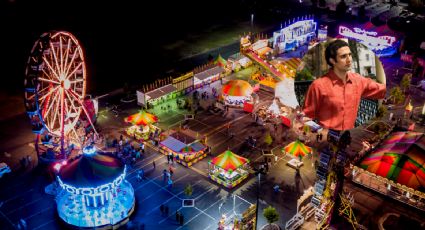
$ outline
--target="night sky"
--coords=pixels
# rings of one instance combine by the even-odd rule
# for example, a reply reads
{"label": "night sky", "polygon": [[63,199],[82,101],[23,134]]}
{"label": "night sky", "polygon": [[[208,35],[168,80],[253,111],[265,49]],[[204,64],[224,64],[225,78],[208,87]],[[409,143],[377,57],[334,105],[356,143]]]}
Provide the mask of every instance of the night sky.
{"label": "night sky", "polygon": [[[0,89],[17,92],[22,91],[26,60],[34,43],[42,33],[52,30],[64,30],[69,31],[77,37],[85,50],[87,67],[89,76],[89,90],[98,87],[111,88],[111,82],[115,81],[114,88],[122,86],[124,81],[135,82],[149,82],[156,77],[165,77],[165,72],[176,58],[174,53],[167,53],[162,50],[162,46],[184,38],[186,34],[216,24],[225,24],[233,20],[248,21],[252,6],[255,5],[254,1],[245,1],[241,0],[233,1],[218,0],[212,1],[151,1],[148,6],[145,1],[138,1],[126,2],[118,1],[105,3],[101,1],[96,5],[87,1],[76,0],[72,1],[31,1],[10,0],[1,2],[0,9],[0,23],[2,47],[2,69],[1,78],[8,84],[1,84]],[[96,90],[101,92],[105,90]]]}

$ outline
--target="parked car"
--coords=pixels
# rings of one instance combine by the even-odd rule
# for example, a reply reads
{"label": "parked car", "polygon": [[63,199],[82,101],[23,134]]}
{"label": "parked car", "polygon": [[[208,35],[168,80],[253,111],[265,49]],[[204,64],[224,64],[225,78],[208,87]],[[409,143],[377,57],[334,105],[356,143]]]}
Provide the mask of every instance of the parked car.
{"label": "parked car", "polygon": [[10,168],[6,163],[2,162],[0,164],[0,179],[4,174],[9,173],[11,172],[11,170]]}

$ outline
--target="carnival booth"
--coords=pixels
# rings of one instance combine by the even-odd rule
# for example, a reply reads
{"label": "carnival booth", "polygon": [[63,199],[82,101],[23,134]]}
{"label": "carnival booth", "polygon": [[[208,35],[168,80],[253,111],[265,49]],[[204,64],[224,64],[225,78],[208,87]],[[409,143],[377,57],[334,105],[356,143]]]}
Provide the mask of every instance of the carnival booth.
{"label": "carnival booth", "polygon": [[134,191],[132,186],[129,182],[125,180],[126,174],[126,166],[117,158],[111,155],[105,153],[97,152],[94,146],[88,146],[83,149],[83,154],[78,158],[56,169],[59,169],[57,179],[61,189],[57,194],[56,201],[58,214],[61,219],[71,226],[82,228],[100,228],[104,227],[117,228],[127,222],[129,217],[134,210],[135,200]]}
{"label": "carnival booth", "polygon": [[299,140],[295,140],[297,141],[292,142],[282,149],[282,153],[283,152],[292,156],[294,158],[287,162],[287,164],[292,167],[297,169],[303,166],[302,158],[306,155],[312,153],[312,149],[304,144]]}
{"label": "carnival booth", "polygon": [[183,165],[189,167],[194,163],[206,157],[206,153],[205,151],[207,147],[199,141],[181,132],[174,132],[164,139],[164,140],[160,142],[160,152],[167,155],[171,152],[178,163]]}
{"label": "carnival booth", "polygon": [[251,85],[246,81],[242,80],[230,80],[229,82],[222,86],[222,94],[224,101],[226,105],[234,106],[243,107],[244,102],[248,101],[252,101],[252,97],[251,94],[253,93],[253,89]]}
{"label": "carnival booth", "polygon": [[126,123],[127,122],[133,124],[133,126],[126,128],[126,132],[129,136],[134,137],[139,140],[141,140],[139,139],[145,140],[149,139],[149,134],[154,132],[159,129],[159,128],[152,124],[157,123],[158,119],[155,115],[153,115],[144,111],[138,111],[140,112],[129,116],[124,119]]}
{"label": "carnival booth", "polygon": [[248,167],[249,159],[239,156],[235,154],[230,150],[226,150],[226,151],[208,162],[209,164],[209,177],[214,181],[228,188],[232,188],[236,186],[244,180],[249,176]]}

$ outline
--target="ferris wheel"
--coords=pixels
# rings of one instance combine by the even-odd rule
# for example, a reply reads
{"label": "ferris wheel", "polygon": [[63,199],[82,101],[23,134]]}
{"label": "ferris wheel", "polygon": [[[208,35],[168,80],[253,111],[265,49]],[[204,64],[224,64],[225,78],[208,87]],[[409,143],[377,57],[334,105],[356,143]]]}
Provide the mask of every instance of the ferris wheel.
{"label": "ferris wheel", "polygon": [[[39,142],[40,136],[47,137],[53,137],[57,141],[56,146],[60,146],[60,153],[64,154],[64,150],[70,142],[77,144],[81,144],[77,128],[80,116],[83,112],[89,117],[83,102],[86,95],[86,79],[87,75],[83,51],[79,42],[71,33],[62,31],[56,32],[51,32],[45,33],[35,42],[28,60],[25,73],[25,105],[27,113],[31,120],[32,128],[33,132],[37,134],[37,142]],[[88,119],[90,125],[94,127],[91,119]],[[41,142],[45,142],[44,138]]]}

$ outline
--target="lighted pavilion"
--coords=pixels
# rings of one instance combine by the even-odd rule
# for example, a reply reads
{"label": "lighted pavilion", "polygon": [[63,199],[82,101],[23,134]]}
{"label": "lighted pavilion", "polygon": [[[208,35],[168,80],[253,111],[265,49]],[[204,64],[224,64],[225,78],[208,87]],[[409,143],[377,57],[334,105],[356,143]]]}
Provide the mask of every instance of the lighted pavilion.
{"label": "lighted pavilion", "polygon": [[222,90],[222,94],[224,101],[226,105],[235,106],[243,106],[244,102],[252,100],[252,96],[253,90],[252,86],[246,81],[242,80],[231,80],[224,85],[223,84]]}
{"label": "lighted pavilion", "polygon": [[236,186],[244,180],[249,177],[249,171],[248,173],[249,165],[250,160],[235,154],[231,150],[226,150],[226,151],[209,161],[209,177],[214,181],[228,188],[232,188]]}
{"label": "lighted pavilion", "polygon": [[149,132],[153,129],[157,129],[157,127],[153,125],[154,123],[158,122],[158,118],[154,115],[153,115],[142,110],[137,113],[129,116],[124,119],[125,122],[133,124],[125,130],[128,135],[136,137],[136,139],[140,139],[147,140],[149,136]]}

